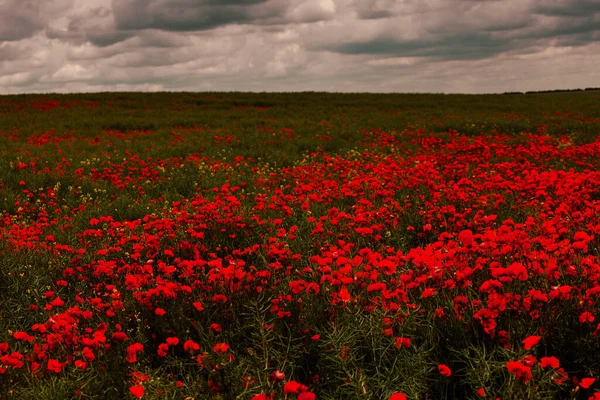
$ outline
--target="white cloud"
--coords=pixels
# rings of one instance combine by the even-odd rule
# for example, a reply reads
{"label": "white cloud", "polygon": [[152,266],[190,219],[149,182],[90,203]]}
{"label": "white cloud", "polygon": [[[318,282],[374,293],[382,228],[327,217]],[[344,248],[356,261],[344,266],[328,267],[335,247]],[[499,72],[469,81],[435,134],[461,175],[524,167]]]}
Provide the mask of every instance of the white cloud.
{"label": "white cloud", "polygon": [[288,13],[289,20],[295,22],[315,22],[332,19],[335,17],[336,11],[336,6],[333,0],[306,0],[291,9]]}

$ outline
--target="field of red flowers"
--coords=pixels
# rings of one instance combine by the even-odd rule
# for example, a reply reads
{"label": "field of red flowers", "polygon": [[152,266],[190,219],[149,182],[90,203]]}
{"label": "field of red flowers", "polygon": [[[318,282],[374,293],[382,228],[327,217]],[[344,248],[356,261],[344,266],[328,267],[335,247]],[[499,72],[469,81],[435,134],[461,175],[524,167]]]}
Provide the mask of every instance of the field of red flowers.
{"label": "field of red flowers", "polygon": [[0,399],[313,399],[600,399],[600,204],[600,119],[598,94],[392,98],[355,95],[256,95],[224,94],[104,95],[0,98]]}

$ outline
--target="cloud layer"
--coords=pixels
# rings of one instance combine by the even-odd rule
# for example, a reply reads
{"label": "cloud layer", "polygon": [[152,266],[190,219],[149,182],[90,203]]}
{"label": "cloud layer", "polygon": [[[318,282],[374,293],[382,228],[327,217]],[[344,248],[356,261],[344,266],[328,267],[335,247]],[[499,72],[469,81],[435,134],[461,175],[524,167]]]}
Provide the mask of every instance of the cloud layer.
{"label": "cloud layer", "polygon": [[45,0],[0,0],[0,93],[126,90],[199,90],[286,91],[319,90],[329,91],[416,92],[500,92],[600,86],[600,1],[593,0]]}

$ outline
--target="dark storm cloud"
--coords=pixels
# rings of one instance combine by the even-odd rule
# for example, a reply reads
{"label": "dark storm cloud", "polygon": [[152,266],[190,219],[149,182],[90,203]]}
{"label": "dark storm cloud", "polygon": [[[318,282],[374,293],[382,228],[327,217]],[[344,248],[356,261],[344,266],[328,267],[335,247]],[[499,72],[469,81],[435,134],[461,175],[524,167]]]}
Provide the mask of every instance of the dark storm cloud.
{"label": "dark storm cloud", "polygon": [[[545,0],[532,2],[530,7],[523,1],[520,6],[514,1],[476,1],[462,0],[413,2],[407,1],[393,11],[383,11],[383,7],[393,7],[395,3],[384,0],[373,0],[364,2],[358,9],[358,16],[364,19],[380,17],[388,21],[397,21],[397,26],[408,25],[412,29],[383,29],[377,34],[366,39],[350,38],[321,46],[322,49],[348,55],[373,55],[383,57],[420,57],[433,60],[479,60],[507,53],[528,53],[533,48],[549,45],[541,41],[553,40],[555,44],[565,46],[582,46],[597,42],[600,28],[600,0],[594,0]],[[414,30],[416,14],[419,18],[420,34],[407,38],[406,31]]]}
{"label": "dark storm cloud", "polygon": [[42,1],[34,0],[0,0],[0,41],[15,41],[30,38],[43,29],[50,21],[69,9],[72,5],[72,0],[46,0]]}
{"label": "dark storm cloud", "polygon": [[241,24],[253,22],[258,16],[256,6],[266,3],[266,0],[228,0],[224,1],[210,0],[113,0],[112,5],[117,28],[125,30],[156,29],[171,31],[192,31],[207,30],[230,24]]}
{"label": "dark storm cloud", "polygon": [[526,38],[534,38],[540,40],[552,40],[556,43],[565,46],[580,46],[598,42],[598,34],[600,34],[600,12],[589,12],[581,15],[567,17],[563,14],[544,15],[551,18],[550,23],[544,25],[523,35]]}
{"label": "dark storm cloud", "polygon": [[144,47],[163,48],[161,49],[174,48],[183,48],[189,46],[191,43],[187,37],[169,32],[165,32],[158,30],[145,30],[137,35],[140,45]]}
{"label": "dark storm cloud", "polygon": [[441,37],[430,40],[399,40],[391,38],[379,38],[364,42],[348,43],[338,46],[334,46],[331,50],[346,54],[368,54],[373,55],[413,57],[429,57],[441,60],[474,60],[487,58],[511,49],[511,41],[502,39],[495,39],[490,34],[482,32],[467,33]]}
{"label": "dark storm cloud", "polygon": [[78,44],[88,42],[96,46],[101,47],[109,46],[123,41],[135,36],[135,32],[126,31],[115,29],[113,16],[111,10],[105,7],[97,7],[88,10],[84,13],[69,16],[69,23],[66,29],[58,29],[50,27],[46,29],[46,34],[49,39],[57,39]]}
{"label": "dark storm cloud", "polygon": [[394,0],[353,0],[353,8],[355,11],[358,18],[363,20],[380,19],[390,18],[402,12],[400,7],[401,3]]}
{"label": "dark storm cloud", "polygon": [[358,18],[366,20],[373,19],[382,19],[404,15],[415,15],[424,14],[433,11],[437,8],[451,8],[476,5],[480,5],[488,3],[501,3],[505,0],[445,0],[441,2],[434,0],[405,0],[401,1],[395,0],[353,0],[352,4]]}
{"label": "dark storm cloud", "polygon": [[87,42],[99,47],[103,47],[112,45],[126,40],[136,35],[127,32],[107,30],[107,31],[91,29],[84,31],[64,31],[48,28],[46,32],[47,37],[51,39],[57,39],[69,42],[81,44]]}
{"label": "dark storm cloud", "polygon": [[123,41],[133,36],[126,32],[120,32],[87,32],[86,37],[89,42],[94,45],[100,47],[109,46]]}
{"label": "dark storm cloud", "polygon": [[297,23],[309,23],[332,19],[335,17],[335,0],[227,0],[223,1],[215,0],[112,0],[112,8],[117,29],[124,30],[133,30],[154,29],[177,32],[204,31],[231,25],[267,26],[272,25],[287,25]]}
{"label": "dark storm cloud", "polygon": [[220,6],[226,6],[253,5],[265,3],[265,2],[269,0],[206,0],[203,2],[209,5]]}
{"label": "dark storm cloud", "polygon": [[0,62],[8,62],[16,60],[23,56],[23,53],[31,53],[27,49],[23,49],[18,46],[11,44],[0,44]]}
{"label": "dark storm cloud", "polygon": [[600,31],[600,18],[597,19],[589,18],[576,22],[578,23],[567,23],[559,25],[555,29],[551,29],[545,32],[546,36],[554,37],[559,36],[563,36],[580,35],[583,37],[591,34],[595,32]]}
{"label": "dark storm cloud", "polygon": [[43,20],[38,6],[35,1],[11,0],[0,5],[0,41],[13,41],[31,37],[43,28],[45,24]]}
{"label": "dark storm cloud", "polygon": [[600,13],[600,1],[596,0],[542,0],[531,9],[535,13],[549,16],[566,17],[589,16],[593,14]]}
{"label": "dark storm cloud", "polygon": [[482,30],[488,32],[509,32],[518,30],[526,28],[532,24],[532,18],[521,17],[523,18],[518,18],[512,21],[505,21],[507,22],[482,27]]}

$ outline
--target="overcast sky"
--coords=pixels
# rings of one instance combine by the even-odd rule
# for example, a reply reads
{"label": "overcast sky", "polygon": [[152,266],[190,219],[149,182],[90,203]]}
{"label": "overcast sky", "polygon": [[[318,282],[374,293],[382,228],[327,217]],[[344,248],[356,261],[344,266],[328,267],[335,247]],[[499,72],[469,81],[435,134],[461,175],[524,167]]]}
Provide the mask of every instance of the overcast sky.
{"label": "overcast sky", "polygon": [[269,91],[452,92],[473,93],[595,87],[600,87],[600,0],[0,0],[0,93],[106,91],[118,90]]}

